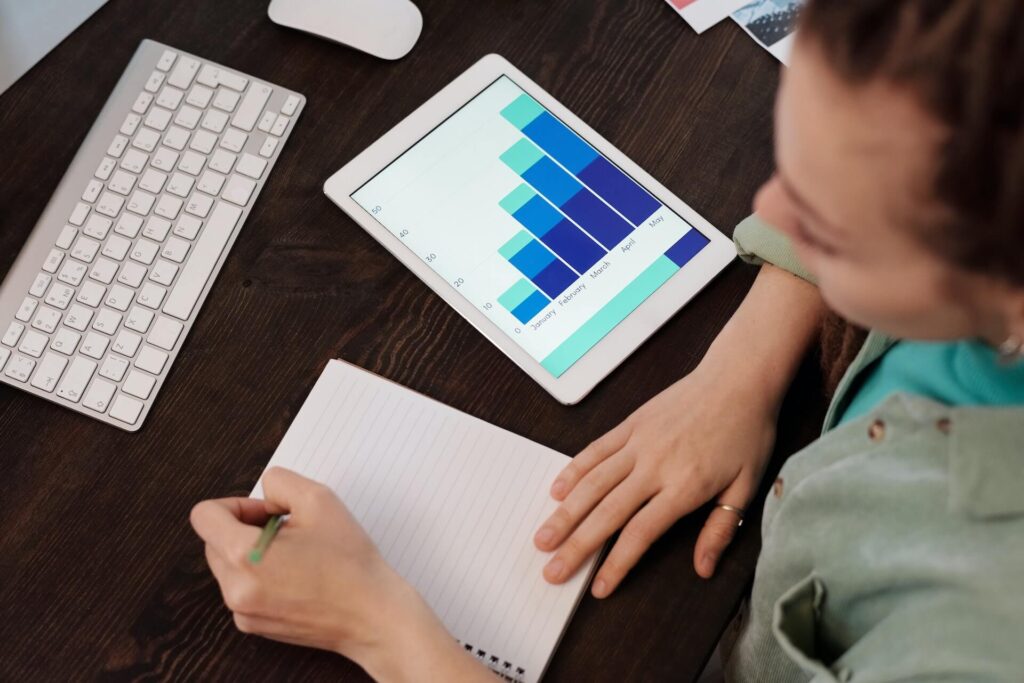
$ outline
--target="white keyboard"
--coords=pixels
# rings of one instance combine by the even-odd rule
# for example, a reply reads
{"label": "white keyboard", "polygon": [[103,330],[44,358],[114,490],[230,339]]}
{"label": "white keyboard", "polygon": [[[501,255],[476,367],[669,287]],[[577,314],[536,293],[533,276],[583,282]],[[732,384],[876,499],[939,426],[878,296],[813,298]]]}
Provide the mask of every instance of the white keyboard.
{"label": "white keyboard", "polygon": [[149,40],[144,39],[109,98],[0,289],[0,380],[131,432],[140,428],[215,278],[304,105],[303,96]]}

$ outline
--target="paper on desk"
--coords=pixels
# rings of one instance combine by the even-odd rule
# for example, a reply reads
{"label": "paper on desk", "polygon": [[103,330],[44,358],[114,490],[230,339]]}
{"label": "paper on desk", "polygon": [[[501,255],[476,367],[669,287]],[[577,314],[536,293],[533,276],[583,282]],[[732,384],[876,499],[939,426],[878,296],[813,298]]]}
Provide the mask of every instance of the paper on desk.
{"label": "paper on desk", "polygon": [[698,34],[713,26],[729,16],[735,10],[746,4],[750,0],[666,0]]}
{"label": "paper on desk", "polygon": [[805,0],[753,0],[732,13],[732,18],[760,45],[784,64],[788,64],[789,58],[795,38],[798,19]]}

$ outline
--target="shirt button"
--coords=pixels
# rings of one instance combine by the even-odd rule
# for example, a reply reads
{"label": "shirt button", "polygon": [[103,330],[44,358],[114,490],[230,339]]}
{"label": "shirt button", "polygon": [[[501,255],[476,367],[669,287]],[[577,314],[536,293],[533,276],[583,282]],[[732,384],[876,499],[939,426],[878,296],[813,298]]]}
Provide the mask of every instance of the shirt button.
{"label": "shirt button", "polygon": [[871,423],[868,430],[868,435],[871,440],[875,442],[881,442],[885,437],[886,429],[886,425],[884,421],[879,419]]}
{"label": "shirt button", "polygon": [[952,427],[952,422],[950,418],[944,417],[937,420],[936,425],[935,424],[937,430],[946,435],[950,434]]}
{"label": "shirt button", "polygon": [[780,477],[775,480],[773,487],[773,493],[776,498],[781,498],[783,492],[784,480]]}

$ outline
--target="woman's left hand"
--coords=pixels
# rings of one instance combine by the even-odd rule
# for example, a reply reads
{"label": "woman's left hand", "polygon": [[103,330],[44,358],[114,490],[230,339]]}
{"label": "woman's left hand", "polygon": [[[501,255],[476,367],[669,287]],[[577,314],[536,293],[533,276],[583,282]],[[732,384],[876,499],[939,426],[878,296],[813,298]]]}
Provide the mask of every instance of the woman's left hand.
{"label": "woman's left hand", "polygon": [[[400,668],[411,652],[418,653],[418,665],[439,673],[475,664],[461,653],[452,638],[419,595],[385,561],[367,535],[330,489],[282,468],[270,468],[262,477],[265,499],[231,498],[204,501],[194,506],[190,523],[206,544],[206,558],[239,630],[289,643],[336,651],[358,662],[377,679],[402,680],[408,678]],[[290,514],[260,562],[254,565],[248,557],[270,515]]]}

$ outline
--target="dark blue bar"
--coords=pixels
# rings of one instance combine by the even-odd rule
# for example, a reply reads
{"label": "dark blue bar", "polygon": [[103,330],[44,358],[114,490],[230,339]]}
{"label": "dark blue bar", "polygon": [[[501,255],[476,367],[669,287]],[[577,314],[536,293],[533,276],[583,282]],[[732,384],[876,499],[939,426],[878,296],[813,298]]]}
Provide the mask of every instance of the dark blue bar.
{"label": "dark blue bar", "polygon": [[522,177],[553,204],[560,207],[582,189],[582,185],[572,176],[567,173],[553,162],[549,157],[544,156],[523,173]]}
{"label": "dark blue bar", "polygon": [[536,195],[514,213],[514,217],[533,234],[538,237],[543,237],[548,231],[562,220],[561,214],[541,197]]}
{"label": "dark blue bar", "polygon": [[570,221],[563,219],[542,237],[543,242],[579,273],[583,273],[603,258],[607,252],[600,246],[586,235]]}
{"label": "dark blue bar", "polygon": [[692,229],[664,253],[666,256],[681,268],[688,262],[709,243],[709,239],[695,229]]}
{"label": "dark blue bar", "polygon": [[638,226],[660,208],[661,204],[631,179],[604,157],[598,157],[578,174],[578,177],[608,203],[634,224]]}
{"label": "dark blue bar", "polygon": [[568,288],[568,287],[580,277],[560,261],[555,260],[535,277],[531,278],[536,285],[553,299]]}
{"label": "dark blue bar", "polygon": [[588,190],[582,190],[560,207],[565,213],[607,249],[612,249],[635,229]]}
{"label": "dark blue bar", "polygon": [[552,157],[568,169],[572,174],[577,174],[598,157],[597,152],[560,121],[548,112],[544,111],[525,127],[522,132]]}
{"label": "dark blue bar", "polygon": [[549,299],[538,291],[534,291],[531,295],[511,312],[521,323],[525,324],[534,317],[549,303]]}
{"label": "dark blue bar", "polygon": [[532,280],[553,261],[556,260],[552,254],[537,241],[533,240],[519,251],[509,261],[528,278]]}

